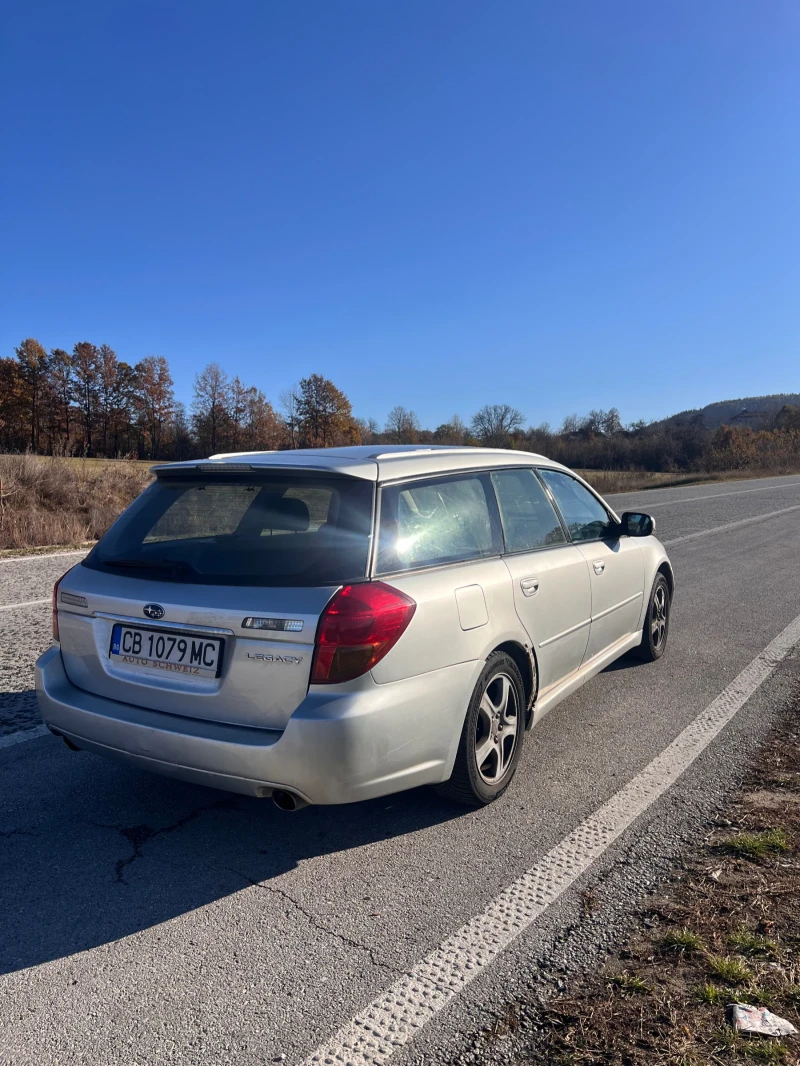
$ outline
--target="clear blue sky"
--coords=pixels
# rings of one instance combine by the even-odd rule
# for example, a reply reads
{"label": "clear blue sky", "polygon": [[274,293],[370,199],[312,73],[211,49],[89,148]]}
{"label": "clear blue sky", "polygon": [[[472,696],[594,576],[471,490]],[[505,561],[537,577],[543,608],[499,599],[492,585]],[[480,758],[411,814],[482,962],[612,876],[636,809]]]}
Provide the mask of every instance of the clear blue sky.
{"label": "clear blue sky", "polygon": [[624,420],[657,417],[717,399],[800,389],[800,9],[795,0],[629,0],[214,0],[117,0],[29,3],[5,4],[0,35],[0,235],[0,355],[31,334],[48,347],[107,341],[130,363],[151,352],[169,357],[180,398],[189,401],[194,371],[213,358],[271,396],[313,370],[329,376],[351,397],[356,415],[382,418],[395,403],[413,408],[431,428],[456,411],[467,417],[485,402],[511,401],[534,423],[597,407],[619,406]]}

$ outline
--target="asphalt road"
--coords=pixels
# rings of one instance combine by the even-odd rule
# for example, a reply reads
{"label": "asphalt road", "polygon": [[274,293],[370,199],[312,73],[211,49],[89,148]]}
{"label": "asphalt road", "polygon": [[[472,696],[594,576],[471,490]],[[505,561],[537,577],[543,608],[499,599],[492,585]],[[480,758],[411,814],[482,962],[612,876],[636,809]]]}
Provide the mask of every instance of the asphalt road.
{"label": "asphalt road", "polygon": [[[49,605],[10,606],[48,599],[53,582],[77,557],[0,561],[0,619],[0,1064],[222,1064],[301,1063],[343,1025],[471,918],[660,754],[800,612],[800,476],[658,490],[609,498],[616,508],[652,511],[675,566],[678,585],[668,652],[656,665],[621,660],[551,712],[529,735],[515,784],[503,799],[486,810],[466,813],[421,790],[359,805],[282,814],[270,804],[138,773],[68,749],[50,736],[16,742],[36,721],[32,689],[32,663],[49,642]],[[451,1059],[469,1049],[472,1036],[506,1000],[533,986],[556,987],[570,969],[590,964],[623,928],[635,900],[657,881],[675,850],[701,828],[747,758],[748,750],[779,712],[798,673],[798,659],[789,656],[688,770],[554,904],[390,1060],[394,1064]],[[589,889],[599,901],[586,918],[579,899]]]}

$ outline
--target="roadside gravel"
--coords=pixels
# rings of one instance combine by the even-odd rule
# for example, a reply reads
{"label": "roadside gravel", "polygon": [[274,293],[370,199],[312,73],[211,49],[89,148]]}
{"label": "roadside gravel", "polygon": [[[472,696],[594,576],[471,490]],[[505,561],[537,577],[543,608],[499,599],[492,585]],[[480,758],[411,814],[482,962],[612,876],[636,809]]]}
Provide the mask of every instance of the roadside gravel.
{"label": "roadside gravel", "polygon": [[[37,710],[34,691],[34,662],[51,642],[50,595],[53,584],[63,573],[82,558],[81,553],[44,558],[26,557],[21,560],[0,560],[0,609],[0,625],[0,736],[39,725],[41,721]],[[31,605],[30,601],[45,600]],[[29,604],[17,608],[14,604]]]}
{"label": "roadside gravel", "polygon": [[0,736],[37,725],[41,723],[36,704],[34,689],[34,661],[49,645],[51,640],[49,603],[33,607],[28,607],[16,612],[0,612]]}

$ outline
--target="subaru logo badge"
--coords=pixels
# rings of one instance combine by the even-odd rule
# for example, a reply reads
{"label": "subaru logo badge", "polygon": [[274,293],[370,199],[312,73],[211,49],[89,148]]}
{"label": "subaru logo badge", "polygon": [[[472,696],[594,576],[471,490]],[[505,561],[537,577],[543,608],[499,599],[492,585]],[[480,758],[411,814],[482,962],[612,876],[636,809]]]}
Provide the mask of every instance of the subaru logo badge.
{"label": "subaru logo badge", "polygon": [[163,618],[165,610],[161,605],[153,603],[144,605],[143,610],[144,615],[151,619],[157,620]]}

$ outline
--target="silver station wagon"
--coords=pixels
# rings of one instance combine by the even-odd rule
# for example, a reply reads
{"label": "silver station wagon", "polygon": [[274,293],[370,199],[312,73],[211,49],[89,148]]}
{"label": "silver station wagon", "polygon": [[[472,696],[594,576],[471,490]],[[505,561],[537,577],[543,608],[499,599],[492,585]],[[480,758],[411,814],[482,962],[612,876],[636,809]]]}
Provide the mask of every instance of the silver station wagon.
{"label": "silver station wagon", "polygon": [[365,446],[233,455],[155,467],[156,478],[87,556],[60,579],[53,592],[53,645],[37,662],[36,683],[40,711],[50,730],[72,746],[192,782],[272,799],[284,810],[367,799],[428,783],[469,806],[490,803],[508,787],[519,763],[525,732],[550,708],[618,657],[634,649],[645,660],[659,659],[667,642],[674,575],[649,515],[614,513],[586,483],[558,463],[524,452],[468,448]]}

